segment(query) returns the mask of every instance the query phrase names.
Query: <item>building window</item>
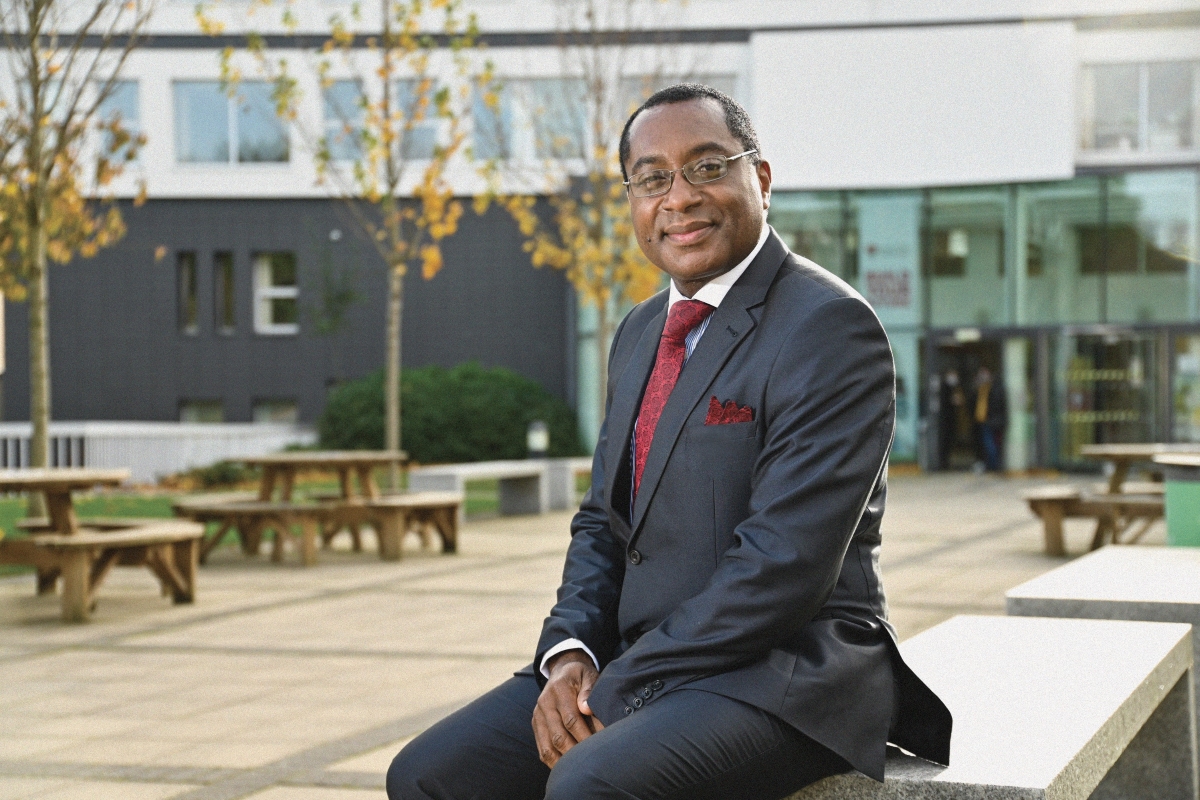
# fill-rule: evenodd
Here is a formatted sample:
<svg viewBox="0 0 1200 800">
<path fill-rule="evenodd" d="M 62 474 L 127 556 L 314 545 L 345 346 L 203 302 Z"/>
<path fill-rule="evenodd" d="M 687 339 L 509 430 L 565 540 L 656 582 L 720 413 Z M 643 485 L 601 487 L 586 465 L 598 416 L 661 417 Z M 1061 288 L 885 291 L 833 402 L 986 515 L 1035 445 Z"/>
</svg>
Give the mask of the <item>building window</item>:
<svg viewBox="0 0 1200 800">
<path fill-rule="evenodd" d="M 180 422 L 189 423 L 220 423 L 224 421 L 223 400 L 179 400 L 179 416 Z"/>
<path fill-rule="evenodd" d="M 256 400 L 252 407 L 252 420 L 256 423 L 295 424 L 299 421 L 297 401 L 288 399 L 271 399 L 269 400 Z"/>
<path fill-rule="evenodd" d="M 533 149 L 535 157 L 542 159 L 578 159 L 583 157 L 585 152 L 586 120 L 586 88 L 582 79 L 537 79 L 524 82 L 520 87 L 522 106 L 533 136 Z"/>
<path fill-rule="evenodd" d="M 255 321 L 255 333 L 273 335 L 293 335 L 298 333 L 298 296 L 297 265 L 294 252 L 265 252 L 254 254 Z"/>
<path fill-rule="evenodd" d="M 134 139 L 140 134 L 138 82 L 129 80 L 115 82 L 110 94 L 98 108 L 98 118 L 104 124 L 111 125 L 115 122 Z M 128 145 L 114 149 L 114 137 L 111 130 L 104 130 L 102 143 L 103 155 L 113 161 L 129 161 L 131 149 Z M 133 156 L 136 160 L 136 148 Z"/>
<path fill-rule="evenodd" d="M 233 253 L 228 251 L 218 251 L 213 254 L 214 304 L 214 326 L 218 333 L 228 335 L 234 333 L 236 329 L 234 264 Z"/>
<path fill-rule="evenodd" d="M 1197 149 L 1200 141 L 1200 61 L 1123 64 L 1101 64 L 1084 66 L 1081 73 L 1080 122 L 1080 148 L 1089 151 L 1150 152 L 1175 152 Z"/>
<path fill-rule="evenodd" d="M 352 161 L 360 159 L 363 155 L 360 138 L 364 117 L 364 97 L 360 80 L 340 80 L 334 82 L 323 90 L 324 144 L 327 149 L 329 159 L 335 161 Z"/>
<path fill-rule="evenodd" d="M 216 81 L 185 81 L 174 83 L 176 158 L 179 163 L 240 163 L 287 162 L 289 158 L 289 141 L 285 127 L 276 114 L 269 82 L 249 81 L 238 84 L 236 95 L 230 97 Z"/>
<path fill-rule="evenodd" d="M 401 144 L 402 157 L 407 160 L 427 160 L 433 158 L 438 143 L 439 131 L 443 124 L 437 113 L 435 97 L 438 90 L 430 80 L 408 79 L 396 81 L 394 98 L 399 112 L 403 117 L 408 128 L 405 132 Z"/>
<path fill-rule="evenodd" d="M 495 108 L 488 103 L 482 91 L 475 91 L 472 100 L 473 142 L 473 156 L 481 160 L 510 158 L 512 154 L 512 101 L 510 91 L 503 88 L 496 92 L 497 102 Z"/>
<path fill-rule="evenodd" d="M 197 260 L 195 251 L 182 251 L 177 253 L 177 287 L 178 307 L 177 312 L 179 331 L 189 335 L 198 334 L 197 270 Z"/>
</svg>

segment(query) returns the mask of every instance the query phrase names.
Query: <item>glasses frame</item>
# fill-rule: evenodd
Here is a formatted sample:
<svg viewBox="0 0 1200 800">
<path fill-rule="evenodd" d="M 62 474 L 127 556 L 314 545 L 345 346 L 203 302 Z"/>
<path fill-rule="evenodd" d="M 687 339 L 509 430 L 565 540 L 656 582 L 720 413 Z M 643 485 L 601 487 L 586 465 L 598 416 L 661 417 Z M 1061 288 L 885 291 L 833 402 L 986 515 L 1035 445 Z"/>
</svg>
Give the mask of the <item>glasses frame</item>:
<svg viewBox="0 0 1200 800">
<path fill-rule="evenodd" d="M 622 183 L 633 197 L 642 198 L 659 196 L 669 193 L 673 187 L 674 178 L 676 173 L 682 173 L 686 181 L 693 185 L 701 185 L 717 181 L 727 176 L 728 172 L 728 163 L 758 152 L 756 148 L 732 156 L 716 155 L 704 156 L 687 163 L 676 169 L 670 170 L 665 169 L 647 170 L 633 175 Z M 687 175 L 687 170 L 697 164 L 708 159 L 721 159 L 726 165 L 726 170 L 721 176 L 707 180 L 696 181 Z M 665 189 L 648 194 L 640 195 L 634 193 L 633 182 L 637 177 L 658 173 L 665 173 L 671 176 Z"/>
</svg>

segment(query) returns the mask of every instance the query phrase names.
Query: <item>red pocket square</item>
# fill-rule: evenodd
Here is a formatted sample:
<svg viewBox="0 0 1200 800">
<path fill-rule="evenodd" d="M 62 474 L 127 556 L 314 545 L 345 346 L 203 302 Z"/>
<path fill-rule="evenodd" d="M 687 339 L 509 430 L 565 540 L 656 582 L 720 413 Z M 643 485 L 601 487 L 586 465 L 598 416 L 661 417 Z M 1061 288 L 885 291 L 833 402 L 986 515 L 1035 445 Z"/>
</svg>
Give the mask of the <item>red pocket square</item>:
<svg viewBox="0 0 1200 800">
<path fill-rule="evenodd" d="M 754 420 L 754 410 L 748 406 L 738 406 L 736 402 L 731 399 L 722 405 L 715 395 L 711 397 L 706 418 L 705 425 L 716 425 L 749 422 Z"/>
</svg>

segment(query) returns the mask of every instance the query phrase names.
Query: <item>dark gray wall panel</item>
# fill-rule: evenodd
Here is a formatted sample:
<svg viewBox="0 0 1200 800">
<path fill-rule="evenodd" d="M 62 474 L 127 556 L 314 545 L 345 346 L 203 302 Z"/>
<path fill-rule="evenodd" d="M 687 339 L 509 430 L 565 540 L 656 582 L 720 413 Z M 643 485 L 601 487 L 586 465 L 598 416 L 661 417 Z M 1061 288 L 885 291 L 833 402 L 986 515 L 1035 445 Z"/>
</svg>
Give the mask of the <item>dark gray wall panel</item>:
<svg viewBox="0 0 1200 800">
<path fill-rule="evenodd" d="M 52 418 L 64 420 L 174 420 L 181 399 L 221 399 L 227 421 L 249 421 L 255 399 L 297 399 L 302 421 L 313 422 L 321 412 L 329 385 L 379 369 L 383 363 L 386 274 L 370 243 L 356 235 L 345 205 L 329 200 L 161 200 L 123 209 L 129 232 L 122 241 L 92 258 L 50 268 Z M 560 272 L 532 269 L 512 221 L 495 208 L 482 218 L 467 210 L 458 234 L 444 243 L 445 268 L 430 282 L 411 274 L 405 281 L 404 365 L 453 365 L 469 360 L 511 368 L 572 403 L 574 335 L 569 287 Z M 295 250 L 300 268 L 301 333 L 296 336 L 262 336 L 252 332 L 252 253 L 261 250 Z M 26 306 L 8 302 L 6 322 L 8 368 L 4 380 L 4 420 L 28 419 L 28 347 Z M 186 335 L 177 326 L 176 252 L 194 249 L 198 255 L 199 334 Z M 234 251 L 237 327 L 231 336 L 216 332 L 212 255 L 220 249 Z M 350 276 L 359 299 L 347 309 L 342 327 L 330 335 L 317 335 L 315 321 L 322 314 L 320 286 L 324 272 Z M 335 228 L 343 233 L 337 242 L 329 237 Z M 164 258 L 154 259 L 158 247 L 166 248 Z"/>
</svg>

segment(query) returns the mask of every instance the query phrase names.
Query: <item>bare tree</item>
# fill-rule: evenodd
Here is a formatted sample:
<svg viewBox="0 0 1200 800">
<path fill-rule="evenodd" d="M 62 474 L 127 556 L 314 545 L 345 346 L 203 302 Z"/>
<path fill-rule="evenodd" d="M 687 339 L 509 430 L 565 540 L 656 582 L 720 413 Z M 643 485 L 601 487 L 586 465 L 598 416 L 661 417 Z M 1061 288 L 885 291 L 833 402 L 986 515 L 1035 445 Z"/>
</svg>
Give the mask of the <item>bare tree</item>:
<svg viewBox="0 0 1200 800">
<path fill-rule="evenodd" d="M 122 69 L 140 40 L 153 10 L 152 0 L 3 0 L 0 4 L 0 26 L 9 72 L 0 78 L 0 277 L 6 296 L 29 302 L 31 466 L 46 466 L 48 454 L 48 426 L 51 410 L 47 315 L 47 269 L 50 262 L 66 263 L 77 255 L 90 256 L 125 233 L 119 211 L 106 191 L 126 163 L 134 159 L 142 138 L 129 133 L 119 116 L 105 116 L 101 111 L 118 86 Z"/>
</svg>

